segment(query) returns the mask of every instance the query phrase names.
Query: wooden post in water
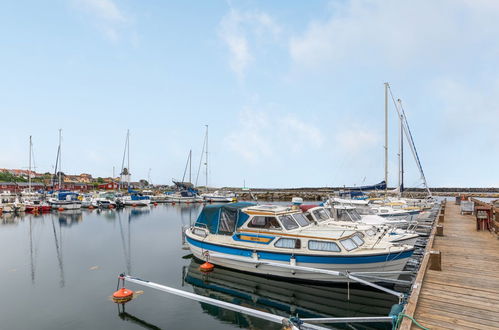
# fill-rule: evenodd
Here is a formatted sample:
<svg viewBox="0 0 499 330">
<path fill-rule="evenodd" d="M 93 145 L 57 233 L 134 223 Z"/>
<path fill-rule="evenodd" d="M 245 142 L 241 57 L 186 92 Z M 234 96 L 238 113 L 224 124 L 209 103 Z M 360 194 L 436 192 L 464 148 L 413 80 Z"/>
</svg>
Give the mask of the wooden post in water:
<svg viewBox="0 0 499 330">
<path fill-rule="evenodd" d="M 428 253 L 430 253 L 430 258 L 429 263 L 430 261 L 429 269 L 431 270 L 440 271 L 442 270 L 441 265 L 441 253 L 440 251 L 432 250 Z"/>
</svg>

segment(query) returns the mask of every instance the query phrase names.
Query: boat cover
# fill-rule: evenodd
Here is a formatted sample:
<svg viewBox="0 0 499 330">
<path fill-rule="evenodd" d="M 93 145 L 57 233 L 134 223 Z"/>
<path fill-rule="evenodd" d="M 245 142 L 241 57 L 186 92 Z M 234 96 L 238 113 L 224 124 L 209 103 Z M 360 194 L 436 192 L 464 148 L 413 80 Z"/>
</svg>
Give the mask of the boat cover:
<svg viewBox="0 0 499 330">
<path fill-rule="evenodd" d="M 347 187 L 343 189 L 354 191 L 363 191 L 378 190 L 382 190 L 386 189 L 386 183 L 384 180 L 379 183 L 374 185 L 367 186 L 351 187 Z"/>
<path fill-rule="evenodd" d="M 240 211 L 243 208 L 257 205 L 255 203 L 247 202 L 237 202 L 237 203 L 206 205 L 198 217 L 195 226 L 198 227 L 206 228 L 213 234 L 231 234 L 245 222 L 249 217 L 248 215 Z"/>
</svg>

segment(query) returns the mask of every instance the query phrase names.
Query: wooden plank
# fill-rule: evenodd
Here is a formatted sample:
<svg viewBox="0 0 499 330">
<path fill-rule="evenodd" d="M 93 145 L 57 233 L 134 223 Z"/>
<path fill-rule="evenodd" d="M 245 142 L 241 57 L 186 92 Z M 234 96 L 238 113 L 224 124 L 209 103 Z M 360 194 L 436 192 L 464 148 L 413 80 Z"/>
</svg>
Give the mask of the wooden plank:
<svg viewBox="0 0 499 330">
<path fill-rule="evenodd" d="M 414 318 L 432 329 L 499 329 L 499 314 L 496 309 L 499 304 L 499 278 L 496 273 L 499 269 L 499 243 L 495 235 L 487 231 L 476 231 L 476 223 L 473 215 L 461 215 L 459 206 L 450 204 L 446 206 L 445 217 L 445 236 L 434 237 L 435 226 L 432 230 L 432 240 L 430 248 L 441 251 L 442 255 L 442 271 L 434 271 L 421 267 L 415 282 L 421 277 L 418 291 L 414 289 L 405 311 L 407 315 L 411 307 Z M 399 329 L 411 329 L 411 321 L 404 321 Z M 418 299 L 411 300 L 416 293 Z"/>
</svg>

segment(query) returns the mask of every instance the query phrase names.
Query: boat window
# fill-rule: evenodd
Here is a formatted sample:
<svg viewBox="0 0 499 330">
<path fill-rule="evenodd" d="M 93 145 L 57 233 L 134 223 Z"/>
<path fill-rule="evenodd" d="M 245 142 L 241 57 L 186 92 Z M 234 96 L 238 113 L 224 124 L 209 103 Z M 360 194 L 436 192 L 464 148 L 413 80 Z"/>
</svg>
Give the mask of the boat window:
<svg viewBox="0 0 499 330">
<path fill-rule="evenodd" d="M 388 213 L 388 210 L 385 209 L 381 209 L 381 213 Z"/>
<path fill-rule="evenodd" d="M 326 211 L 322 208 L 321 209 L 315 210 L 313 212 L 314 215 L 319 222 L 321 222 L 325 220 L 329 220 L 330 218 L 330 217 Z"/>
<path fill-rule="evenodd" d="M 366 232 L 366 233 L 368 236 L 372 236 L 375 235 L 376 232 L 374 230 L 370 229 L 369 228 Z"/>
<path fill-rule="evenodd" d="M 276 218 L 274 217 L 255 216 L 248 224 L 248 227 L 253 228 L 259 228 L 277 230 L 281 230 L 281 227 L 278 222 Z"/>
<path fill-rule="evenodd" d="M 359 213 L 356 209 L 352 209 L 348 211 L 350 212 L 349 213 L 354 221 L 360 221 L 361 219 L 361 217 Z"/>
<path fill-rule="evenodd" d="M 357 246 L 354 241 L 350 238 L 348 238 L 340 241 L 344 248 L 348 251 L 350 251 L 356 248 Z"/>
<path fill-rule="evenodd" d="M 305 212 L 305 215 L 309 221 L 313 222 L 315 221 L 312 215 L 312 214 L 307 212 L 306 214 Z"/>
<path fill-rule="evenodd" d="M 349 210 L 342 209 L 338 209 L 338 221 L 352 221 L 352 219 L 349 214 L 348 211 Z"/>
<path fill-rule="evenodd" d="M 284 215 L 279 217 L 280 220 L 285 229 L 290 230 L 294 229 L 299 228 L 299 226 L 293 218 L 289 215 Z"/>
<path fill-rule="evenodd" d="M 309 250 L 321 251 L 340 252 L 340 249 L 338 245 L 334 242 L 319 241 L 313 240 L 308 241 L 308 246 Z"/>
<path fill-rule="evenodd" d="M 231 234 L 234 232 L 236 223 L 237 213 L 235 212 L 228 212 L 224 210 L 223 209 L 220 216 L 219 229 L 218 233 L 221 234 Z"/>
<path fill-rule="evenodd" d="M 280 238 L 275 244 L 275 247 L 284 248 L 291 248 L 289 249 L 296 248 L 301 248 L 301 243 L 299 239 L 284 238 Z"/>
<path fill-rule="evenodd" d="M 364 243 L 363 239 L 361 238 L 359 234 L 357 234 L 351 237 L 354 242 L 355 242 L 357 246 L 362 246 Z"/>
<path fill-rule="evenodd" d="M 334 212 L 332 208 L 324 208 L 329 215 L 330 218 L 333 219 L 334 219 Z"/>
<path fill-rule="evenodd" d="M 308 219 L 301 213 L 296 213 L 292 215 L 294 219 L 298 222 L 300 226 L 304 227 L 309 225 L 310 223 Z"/>
</svg>

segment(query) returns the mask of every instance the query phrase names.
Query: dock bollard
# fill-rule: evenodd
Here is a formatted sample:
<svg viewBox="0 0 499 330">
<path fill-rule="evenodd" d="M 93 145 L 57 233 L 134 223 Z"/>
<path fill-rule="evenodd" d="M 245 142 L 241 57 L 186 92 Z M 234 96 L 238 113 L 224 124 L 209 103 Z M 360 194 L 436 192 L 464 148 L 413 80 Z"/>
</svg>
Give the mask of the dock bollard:
<svg viewBox="0 0 499 330">
<path fill-rule="evenodd" d="M 439 216 L 438 223 L 443 223 L 444 221 L 444 214 L 441 213 Z"/>
<path fill-rule="evenodd" d="M 441 252 L 439 251 L 434 250 L 430 251 L 430 257 L 429 261 L 430 261 L 429 269 L 431 270 L 440 271 L 442 270 L 441 265 Z"/>
<path fill-rule="evenodd" d="M 443 229 L 443 225 L 437 225 L 436 232 L 436 236 L 444 236 L 443 231 L 444 227 Z"/>
</svg>

